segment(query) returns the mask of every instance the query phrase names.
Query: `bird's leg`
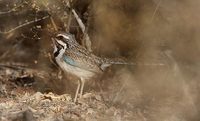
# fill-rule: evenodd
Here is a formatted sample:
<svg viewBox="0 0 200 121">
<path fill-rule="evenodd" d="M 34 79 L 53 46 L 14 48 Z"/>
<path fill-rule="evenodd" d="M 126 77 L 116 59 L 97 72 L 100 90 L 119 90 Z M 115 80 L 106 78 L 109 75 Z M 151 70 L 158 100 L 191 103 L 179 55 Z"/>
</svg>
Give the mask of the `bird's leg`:
<svg viewBox="0 0 200 121">
<path fill-rule="evenodd" d="M 83 93 L 84 86 L 85 80 L 81 78 L 81 84 L 80 95 L 80 99 L 82 97 Z"/>
<path fill-rule="evenodd" d="M 75 95 L 74 102 L 76 102 L 79 91 L 81 82 L 79 81 L 81 80 L 78 80 L 78 84 Z"/>
</svg>

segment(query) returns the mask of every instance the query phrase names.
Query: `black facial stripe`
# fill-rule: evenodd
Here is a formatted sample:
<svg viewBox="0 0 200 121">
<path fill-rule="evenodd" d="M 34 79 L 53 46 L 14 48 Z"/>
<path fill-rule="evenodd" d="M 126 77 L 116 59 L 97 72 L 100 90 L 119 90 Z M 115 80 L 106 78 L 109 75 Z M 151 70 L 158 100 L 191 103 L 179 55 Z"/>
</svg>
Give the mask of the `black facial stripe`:
<svg viewBox="0 0 200 121">
<path fill-rule="evenodd" d="M 56 43 L 60 46 L 62 46 L 60 47 L 64 49 L 64 46 L 60 44 L 56 41 Z M 62 41 L 62 40 L 61 39 L 61 41 Z"/>
<path fill-rule="evenodd" d="M 54 57 L 57 57 L 59 54 L 61 49 L 59 48 L 58 47 L 56 52 L 54 52 Z"/>
<path fill-rule="evenodd" d="M 66 47 L 69 48 L 70 48 L 69 44 L 67 43 L 66 42 Z"/>
<path fill-rule="evenodd" d="M 64 46 L 63 45 L 59 45 L 63 48 L 64 50 Z"/>
</svg>

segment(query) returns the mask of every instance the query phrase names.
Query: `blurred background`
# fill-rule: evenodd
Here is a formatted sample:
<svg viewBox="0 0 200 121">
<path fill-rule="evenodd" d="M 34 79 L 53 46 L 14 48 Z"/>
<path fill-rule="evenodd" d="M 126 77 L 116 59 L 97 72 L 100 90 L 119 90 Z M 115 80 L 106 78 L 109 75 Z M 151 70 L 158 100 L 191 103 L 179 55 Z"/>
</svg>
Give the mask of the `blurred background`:
<svg viewBox="0 0 200 121">
<path fill-rule="evenodd" d="M 139 0 L 73 0 L 71 4 L 85 24 L 92 43 L 92 49 L 95 54 L 99 56 L 112 58 L 117 57 L 123 57 L 137 64 L 136 66 L 114 66 L 108 70 L 101 82 L 101 86 L 104 93 L 105 100 L 111 104 L 129 110 L 133 110 L 144 115 L 145 120 L 156 121 L 199 121 L 200 107 L 199 103 L 200 99 L 199 93 L 200 89 L 200 85 L 199 81 L 200 77 L 200 55 L 199 57 L 200 49 L 200 17 L 198 12 L 200 11 L 200 1 L 198 0 Z M 32 68 L 49 73 L 58 73 L 58 70 L 52 62 L 50 56 L 53 50 L 52 45 L 51 38 L 56 31 L 54 23 L 59 31 L 67 31 L 75 35 L 78 42 L 82 45 L 83 35 L 74 17 L 70 15 L 70 10 L 66 5 L 68 0 L 45 0 L 41 1 L 31 0 L 13 0 L 15 1 L 0 0 L 0 63 L 22 63 L 27 65 Z M 73 92 L 76 86 L 69 86 L 68 81 L 56 79 L 51 79 L 47 78 L 45 81 L 45 88 L 48 84 L 48 89 L 58 94 L 67 93 L 73 87 Z M 40 81 L 36 85 L 37 91 L 43 89 L 44 85 Z M 165 66 L 158 66 L 161 62 Z M 95 89 L 88 89 L 85 91 L 90 91 Z M 65 82 L 65 86 L 61 85 Z"/>
</svg>

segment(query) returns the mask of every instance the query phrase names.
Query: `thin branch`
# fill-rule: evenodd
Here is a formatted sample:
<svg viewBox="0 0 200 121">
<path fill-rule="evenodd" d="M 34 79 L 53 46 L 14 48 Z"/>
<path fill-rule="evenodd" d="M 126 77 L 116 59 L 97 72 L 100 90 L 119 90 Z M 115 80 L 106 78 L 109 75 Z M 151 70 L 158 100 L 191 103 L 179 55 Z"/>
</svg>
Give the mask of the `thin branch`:
<svg viewBox="0 0 200 121">
<path fill-rule="evenodd" d="M 65 31 L 69 32 L 71 23 L 72 17 L 72 11 L 70 10 L 68 21 L 67 30 Z"/>
<path fill-rule="evenodd" d="M 23 2 L 19 4 L 19 5 L 14 7 L 7 11 L 1 12 L 0 11 L 0 15 L 8 14 L 12 12 L 15 12 L 17 8 L 22 7 L 24 3 L 28 3 L 26 1 L 24 2 L 23 0 Z"/>
<path fill-rule="evenodd" d="M 151 18 L 151 22 L 152 22 L 156 14 L 156 12 L 157 12 L 160 5 L 162 1 L 163 0 L 159 0 L 158 4 L 157 4 L 153 14 Z"/>
<path fill-rule="evenodd" d="M 29 66 L 21 63 L 0 63 L 0 68 L 4 67 L 5 68 L 9 68 L 17 70 L 23 69 L 28 67 Z"/>
<path fill-rule="evenodd" d="M 84 24 L 74 9 L 72 9 L 72 12 L 78 23 L 84 35 L 85 44 L 87 49 L 91 52 L 92 51 L 91 46 L 91 41 L 89 36 L 87 32 L 86 33 L 86 28 Z"/>
<path fill-rule="evenodd" d="M 58 27 L 57 27 L 53 18 L 51 17 L 50 16 L 50 20 L 56 32 L 57 30 L 58 32 Z M 49 12 L 51 10 L 48 8 L 46 3 L 44 3 L 46 2 L 42 0 L 42 4 L 46 7 Z"/>
<path fill-rule="evenodd" d="M 120 92 L 121 94 L 124 89 L 126 84 L 126 83 L 125 81 L 119 90 L 114 96 L 112 100 L 112 102 L 116 102 L 120 94 Z"/>
<path fill-rule="evenodd" d="M 0 34 L 8 34 L 16 30 L 21 28 L 30 24 L 32 24 L 36 22 L 38 22 L 45 19 L 49 18 L 51 16 L 44 16 L 46 17 L 41 17 L 43 18 L 33 20 L 20 25 L 14 28 L 9 30 L 10 31 L 6 31 L 4 32 L 0 31 Z"/>
<path fill-rule="evenodd" d="M 58 32 L 58 29 L 53 18 L 51 16 L 50 18 L 51 22 L 56 32 L 57 30 Z"/>
<path fill-rule="evenodd" d="M 80 18 L 74 9 L 72 9 L 72 14 L 73 12 L 74 16 L 76 19 L 83 33 L 85 33 L 85 26 Z"/>
<path fill-rule="evenodd" d="M 170 51 L 165 51 L 164 54 L 169 60 L 169 62 L 170 60 L 172 64 L 171 67 L 172 65 L 170 72 L 173 72 L 174 76 L 180 79 L 181 83 L 182 81 L 183 92 L 186 97 L 185 97 L 190 105 L 191 105 L 195 112 L 196 114 L 197 112 L 194 101 L 191 95 L 192 92 L 191 91 L 187 83 L 186 84 L 187 80 L 185 80 L 184 75 L 181 70 L 180 66 L 179 65 L 175 59 L 172 52 Z"/>
</svg>

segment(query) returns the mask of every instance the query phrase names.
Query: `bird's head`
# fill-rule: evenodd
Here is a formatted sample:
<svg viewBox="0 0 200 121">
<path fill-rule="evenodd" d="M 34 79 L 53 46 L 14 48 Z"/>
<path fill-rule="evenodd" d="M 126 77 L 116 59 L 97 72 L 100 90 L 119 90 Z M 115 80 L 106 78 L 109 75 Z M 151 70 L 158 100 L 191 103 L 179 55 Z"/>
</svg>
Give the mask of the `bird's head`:
<svg viewBox="0 0 200 121">
<path fill-rule="evenodd" d="M 61 32 L 60 32 L 56 34 L 55 37 L 52 38 L 54 49 L 54 53 L 58 52 L 57 53 L 62 49 L 66 50 L 67 49 L 73 48 L 73 46 L 77 43 L 74 36 L 72 34 Z"/>
<path fill-rule="evenodd" d="M 52 38 L 54 47 L 55 50 L 55 48 L 60 49 L 69 49 L 73 47 L 73 45 L 75 45 L 77 43 L 74 36 L 73 35 L 68 33 L 60 32 L 59 34 L 58 32 L 55 36 L 55 37 Z"/>
<path fill-rule="evenodd" d="M 66 49 L 70 48 L 75 42 L 76 41 L 73 36 L 72 34 L 64 33 L 58 33 L 58 35 L 57 33 L 55 37 L 53 37 L 53 42 L 56 47 Z"/>
</svg>

